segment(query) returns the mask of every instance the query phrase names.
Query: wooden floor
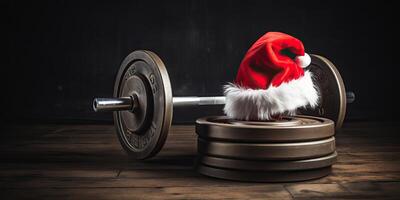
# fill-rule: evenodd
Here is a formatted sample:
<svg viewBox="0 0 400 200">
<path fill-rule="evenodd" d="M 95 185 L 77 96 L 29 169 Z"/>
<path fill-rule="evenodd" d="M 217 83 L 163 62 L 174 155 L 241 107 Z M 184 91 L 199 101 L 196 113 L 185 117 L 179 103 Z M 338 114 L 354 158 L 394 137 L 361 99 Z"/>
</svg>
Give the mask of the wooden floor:
<svg viewBox="0 0 400 200">
<path fill-rule="evenodd" d="M 330 176 L 317 180 L 302 182 L 277 184 L 249 183 L 220 180 L 203 176 L 193 170 L 196 153 L 196 138 L 193 126 L 173 126 L 166 144 L 158 156 L 146 162 L 131 161 L 123 152 L 115 135 L 113 125 L 10 125 L 2 128 L 0 136 L 0 199 L 159 199 L 319 199 L 400 199 L 400 123 L 388 122 L 384 123 L 360 122 L 349 123 L 336 135 L 339 157 Z"/>
</svg>

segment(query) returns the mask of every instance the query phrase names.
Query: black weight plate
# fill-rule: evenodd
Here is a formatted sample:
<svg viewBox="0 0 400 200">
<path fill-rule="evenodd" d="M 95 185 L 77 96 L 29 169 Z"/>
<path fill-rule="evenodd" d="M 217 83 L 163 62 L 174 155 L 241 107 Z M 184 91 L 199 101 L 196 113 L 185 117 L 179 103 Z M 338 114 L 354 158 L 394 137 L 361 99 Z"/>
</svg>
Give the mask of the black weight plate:
<svg viewBox="0 0 400 200">
<path fill-rule="evenodd" d="M 200 154 L 218 157 L 237 159 L 260 160 L 298 160 L 302 159 L 315 158 L 332 154 L 335 150 L 335 138 L 331 137 L 327 139 L 306 142 L 286 143 L 237 143 L 218 141 L 211 141 L 203 139 L 199 137 L 198 140 L 198 151 Z"/>
<path fill-rule="evenodd" d="M 282 121 L 268 122 L 236 121 L 225 116 L 215 116 L 211 117 L 200 118 L 196 122 L 196 132 L 200 137 L 212 140 L 216 139 L 219 140 L 237 142 L 288 142 L 311 141 L 332 137 L 335 133 L 334 124 L 332 120 L 317 117 L 307 116 L 302 116 L 286 117 Z"/>
<path fill-rule="evenodd" d="M 254 182 L 288 182 L 309 180 L 323 177 L 329 175 L 331 172 L 331 167 L 328 167 L 316 169 L 300 171 L 254 171 L 234 170 L 218 168 L 208 166 L 204 165 L 197 165 L 197 171 L 202 174 L 207 176 L 224 179 L 231 180 L 243 181 Z"/>
<path fill-rule="evenodd" d="M 164 144 L 171 124 L 172 116 L 172 93 L 168 74 L 164 65 L 160 58 L 155 54 L 149 51 L 138 50 L 133 52 L 126 57 L 122 63 L 118 72 L 114 88 L 114 97 L 123 97 L 137 95 L 140 109 L 134 112 L 128 111 L 118 111 L 114 112 L 114 120 L 120 142 L 127 153 L 136 159 L 145 159 L 153 156 L 158 153 Z"/>
<path fill-rule="evenodd" d="M 317 55 L 311 55 L 311 64 L 306 69 L 312 72 L 314 81 L 318 88 L 320 95 L 320 99 L 319 106 L 313 109 L 309 108 L 300 110 L 301 113 L 307 115 L 319 116 L 333 120 L 336 128 L 340 128 L 342 125 L 345 117 L 346 111 L 346 92 L 344 83 L 341 76 L 339 72 L 332 62 L 325 58 L 321 56 Z"/>
<path fill-rule="evenodd" d="M 198 162 L 205 165 L 213 167 L 229 169 L 237 170 L 260 171 L 293 171 L 314 169 L 332 166 L 336 161 L 337 153 L 335 152 L 329 155 L 317 158 L 301 160 L 289 161 L 277 161 L 243 160 L 224 158 L 209 156 L 205 155 L 205 156 L 199 155 Z"/>
</svg>

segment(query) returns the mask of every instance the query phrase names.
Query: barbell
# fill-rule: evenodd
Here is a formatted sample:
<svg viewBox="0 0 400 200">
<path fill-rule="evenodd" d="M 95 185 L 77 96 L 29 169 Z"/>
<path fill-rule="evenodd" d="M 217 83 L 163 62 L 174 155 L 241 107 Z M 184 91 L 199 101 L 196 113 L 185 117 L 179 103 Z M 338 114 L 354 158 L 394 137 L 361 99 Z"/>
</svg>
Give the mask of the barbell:
<svg viewBox="0 0 400 200">
<path fill-rule="evenodd" d="M 95 98 L 93 101 L 93 109 L 96 111 L 114 111 L 113 115 L 118 137 L 125 151 L 135 159 L 146 159 L 152 157 L 160 151 L 165 142 L 172 121 L 173 107 L 184 106 L 211 105 L 223 105 L 225 102 L 225 96 L 199 97 L 172 97 L 172 91 L 169 76 L 165 66 L 161 59 L 153 52 L 145 50 L 137 50 L 128 55 L 123 61 L 120 67 L 115 80 L 113 98 Z M 346 93 L 343 81 L 336 67 L 327 59 L 321 56 L 315 55 L 311 55 L 312 62 L 308 68 L 314 75 L 315 81 L 321 95 L 319 107 L 312 109 L 304 109 L 300 110 L 301 114 L 324 117 L 331 119 L 336 122 L 336 128 L 340 128 L 344 120 L 346 109 L 346 104 L 354 101 L 355 96 L 353 92 Z"/>
</svg>

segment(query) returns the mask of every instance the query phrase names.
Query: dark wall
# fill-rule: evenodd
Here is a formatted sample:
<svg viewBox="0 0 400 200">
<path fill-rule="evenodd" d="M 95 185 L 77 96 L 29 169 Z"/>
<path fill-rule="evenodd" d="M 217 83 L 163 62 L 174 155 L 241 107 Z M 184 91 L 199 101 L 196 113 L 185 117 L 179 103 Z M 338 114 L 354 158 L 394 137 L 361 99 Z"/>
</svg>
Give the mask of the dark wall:
<svg viewBox="0 0 400 200">
<path fill-rule="evenodd" d="M 10 120 L 111 120 L 111 114 L 95 114 L 91 109 L 91 100 L 97 96 L 111 96 L 115 76 L 122 59 L 132 51 L 138 49 L 147 49 L 156 52 L 166 63 L 172 82 L 174 96 L 193 95 L 222 95 L 221 85 L 233 80 L 242 57 L 250 45 L 266 31 L 282 31 L 298 37 L 303 41 L 308 52 L 326 56 L 337 65 L 345 81 L 347 88 L 353 90 L 357 96 L 356 102 L 349 107 L 348 118 L 353 119 L 379 119 L 398 118 L 399 109 L 396 103 L 398 56 L 395 37 L 399 34 L 393 30 L 398 23 L 395 17 L 395 5 L 381 1 L 333 1 L 329 2 L 315 1 L 188 1 L 35 1 L 29 2 L 17 1 L 3 2 L 3 43 L 2 47 L 5 51 L 2 66 L 2 118 Z M 219 111 L 221 107 L 211 109 L 195 108 L 177 110 L 178 121 L 184 120 Z"/>
</svg>

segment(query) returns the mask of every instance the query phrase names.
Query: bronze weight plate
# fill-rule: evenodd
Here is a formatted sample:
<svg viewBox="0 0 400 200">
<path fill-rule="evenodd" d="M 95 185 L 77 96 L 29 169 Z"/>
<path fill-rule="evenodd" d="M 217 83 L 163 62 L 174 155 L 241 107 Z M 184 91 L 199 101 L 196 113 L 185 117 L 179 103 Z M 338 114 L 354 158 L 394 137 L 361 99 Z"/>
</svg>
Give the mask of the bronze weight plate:
<svg viewBox="0 0 400 200">
<path fill-rule="evenodd" d="M 149 51 L 139 50 L 133 52 L 126 57 L 122 63 L 118 72 L 114 88 L 114 97 L 124 97 L 137 95 L 138 99 L 138 108 L 134 111 L 118 111 L 114 112 L 114 120 L 119 139 L 125 151 L 135 159 L 145 159 L 153 156 L 158 153 L 164 144 L 171 124 L 172 116 L 172 94 L 169 77 L 165 67 L 162 61 L 157 55 Z"/>
<path fill-rule="evenodd" d="M 225 116 L 213 116 L 198 119 L 196 122 L 196 132 L 199 136 L 208 140 L 217 140 L 235 142 L 255 142 L 259 143 L 266 142 L 291 142 L 312 141 L 332 137 L 335 133 L 333 120 L 309 116 L 297 116 L 284 118 L 280 121 L 261 122 L 253 121 L 240 121 L 231 119 Z"/>
<path fill-rule="evenodd" d="M 318 88 L 320 95 L 320 99 L 319 106 L 314 109 L 309 108 L 305 109 L 301 109 L 300 112 L 305 115 L 309 115 L 318 116 L 330 119 L 334 121 L 336 125 L 334 126 L 339 129 L 342 125 L 345 117 L 346 111 L 346 92 L 344 83 L 342 78 L 339 72 L 332 62 L 325 58 L 321 56 L 317 55 L 311 55 L 311 62 L 310 66 L 305 69 L 309 70 L 313 74 L 313 78 Z"/>
<path fill-rule="evenodd" d="M 336 161 L 337 157 L 337 153 L 335 152 L 329 155 L 317 158 L 300 160 L 290 161 L 270 161 L 248 160 L 241 160 L 209 156 L 205 156 L 199 155 L 198 162 L 205 165 L 213 167 L 237 170 L 262 171 L 293 171 L 314 169 L 332 166 Z"/>
<path fill-rule="evenodd" d="M 331 172 L 331 167 L 328 167 L 316 169 L 299 171 L 252 171 L 238 170 L 234 170 L 219 168 L 212 167 L 204 165 L 197 165 L 197 171 L 202 174 L 207 176 L 224 179 L 231 180 L 243 181 L 254 182 L 285 182 L 302 181 L 320 178 L 329 175 Z"/>
<path fill-rule="evenodd" d="M 332 154 L 335 150 L 335 138 L 331 137 L 327 139 L 305 142 L 281 143 L 238 143 L 218 141 L 211 141 L 203 139 L 199 137 L 198 140 L 198 153 L 211 156 L 218 157 L 237 159 L 260 160 L 295 160 L 315 158 Z"/>
</svg>

